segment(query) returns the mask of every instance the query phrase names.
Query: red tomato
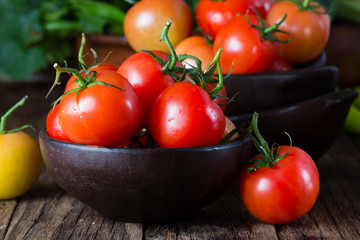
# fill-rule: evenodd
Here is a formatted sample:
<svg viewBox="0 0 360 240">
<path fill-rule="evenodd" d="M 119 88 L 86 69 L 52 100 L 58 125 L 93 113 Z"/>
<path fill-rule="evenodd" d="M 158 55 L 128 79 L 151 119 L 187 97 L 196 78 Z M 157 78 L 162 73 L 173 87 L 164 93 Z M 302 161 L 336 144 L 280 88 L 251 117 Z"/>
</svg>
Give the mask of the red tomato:
<svg viewBox="0 0 360 240">
<path fill-rule="evenodd" d="M 107 70 L 117 71 L 118 67 L 117 65 L 110 63 L 102 63 L 101 65 L 94 67 L 90 68 L 89 71 Z M 77 86 L 73 84 L 77 84 L 73 82 L 75 81 L 73 80 L 77 79 L 73 76 L 71 76 L 68 81 L 65 87 L 65 91 L 67 91 L 67 89 L 71 88 L 70 85 L 74 85 L 75 87 Z M 86 74 L 86 72 L 82 73 L 82 76 L 85 76 Z"/>
<path fill-rule="evenodd" d="M 47 132 L 50 137 L 54 138 L 59 140 L 66 141 L 70 142 L 70 140 L 66 135 L 61 127 L 59 123 L 59 119 L 58 114 L 59 105 L 57 104 L 55 107 L 50 110 L 47 116 L 46 123 Z"/>
<path fill-rule="evenodd" d="M 150 111 L 154 102 L 163 89 L 172 84 L 176 82 L 171 75 L 165 74 L 165 75 L 161 72 L 162 66 L 159 62 L 154 59 L 151 55 L 145 52 L 138 52 L 130 57 L 121 64 L 117 72 L 128 80 L 133 87 L 138 97 L 140 102 L 142 115 L 141 120 L 141 127 L 148 127 Z M 160 51 L 151 51 L 154 53 L 165 61 L 167 60 L 168 54 Z M 178 62 L 175 66 L 183 67 L 182 63 Z"/>
<path fill-rule="evenodd" d="M 190 35 L 192 31 L 192 15 L 189 7 L 184 0 L 174 0 L 170 1 L 166 0 L 143 0 L 138 2 L 129 9 L 124 20 L 124 33 L 131 47 L 136 51 L 144 49 L 147 50 L 158 50 L 169 53 L 169 50 L 165 42 L 160 42 L 159 37 L 163 29 L 165 24 L 168 20 L 172 19 L 172 26 L 169 35 L 170 42 L 175 46 L 182 40 Z"/>
<path fill-rule="evenodd" d="M 154 139 L 160 146 L 165 148 L 184 147 L 189 147 L 211 145 L 217 144 L 222 138 L 225 128 L 225 118 L 224 114 L 220 108 L 209 96 L 204 89 L 194 84 L 186 82 L 178 82 L 163 90 L 153 105 L 150 117 L 150 131 Z"/>
<path fill-rule="evenodd" d="M 286 40 L 292 38 L 290 42 L 280 45 L 280 51 L 279 55 L 285 58 L 295 64 L 303 64 L 314 60 L 324 49 L 328 41 L 331 24 L 329 15 L 308 10 L 301 10 L 297 4 L 289 1 L 279 1 L 274 4 L 269 11 L 266 20 L 271 24 L 273 24 L 280 20 L 286 12 L 287 16 L 284 22 L 280 25 L 279 29 L 287 32 L 291 34 L 278 33 L 274 34 L 281 40 Z M 323 8 L 319 8 L 318 11 L 326 12 Z M 311 5 L 317 5 L 318 3 L 314 2 L 310 2 Z"/>
<path fill-rule="evenodd" d="M 206 41 L 204 37 L 200 36 L 191 36 L 183 40 L 175 47 L 175 51 L 178 55 L 183 54 L 191 55 L 196 57 L 201 60 L 202 64 L 201 65 L 203 71 L 206 69 L 213 59 L 214 55 L 212 47 Z M 181 62 L 186 66 L 184 67 L 196 67 L 196 63 L 193 59 L 189 58 L 188 58 Z"/>
<path fill-rule="evenodd" d="M 253 73 L 266 71 L 272 64 L 278 55 L 278 43 L 268 40 L 264 41 L 259 31 L 253 27 L 249 25 L 246 19 L 246 15 L 241 15 L 235 17 L 226 24 L 218 33 L 215 39 L 213 48 L 215 53 L 219 48 L 223 48 L 220 60 L 221 67 L 224 73 L 229 73 L 233 63 L 232 73 Z M 247 16 L 251 24 L 259 26 L 260 22 L 257 15 L 249 14 Z"/>
<path fill-rule="evenodd" d="M 265 20 L 267 13 L 273 4 L 274 4 L 275 0 L 249 0 L 249 7 L 250 5 L 249 13 L 254 13 L 253 9 L 251 7 L 255 8 L 261 16 L 262 16 Z"/>
<path fill-rule="evenodd" d="M 197 5 L 195 12 L 196 21 L 198 25 L 206 35 L 211 37 L 213 39 L 215 38 L 219 30 L 231 19 L 237 14 L 240 13 L 244 14 L 248 8 L 248 0 L 230 0 L 222 1 L 204 0 L 200 0 Z"/>
<path fill-rule="evenodd" d="M 247 209 L 253 216 L 262 221 L 273 224 L 282 224 L 287 223 L 299 218 L 307 213 L 313 206 L 318 196 L 320 185 L 319 174 L 316 166 L 314 162 L 308 154 L 299 148 L 292 146 L 289 154 L 284 158 L 276 163 L 275 167 L 263 167 L 249 174 L 247 170 L 252 165 L 245 165 L 240 177 L 240 194 L 243 202 Z M 279 155 L 286 153 L 290 146 L 280 146 L 279 151 Z M 259 159 L 261 155 L 253 157 Z"/>
<path fill-rule="evenodd" d="M 115 146 L 127 140 L 134 135 L 138 129 L 140 121 L 140 106 L 138 98 L 130 83 L 123 77 L 114 71 L 108 70 L 98 70 L 95 81 L 101 81 L 115 86 L 94 85 L 86 88 L 77 93 L 73 92 L 66 95 L 61 99 L 59 107 L 59 122 L 67 137 L 74 142 L 82 144 L 87 144 L 105 146 Z"/>
</svg>

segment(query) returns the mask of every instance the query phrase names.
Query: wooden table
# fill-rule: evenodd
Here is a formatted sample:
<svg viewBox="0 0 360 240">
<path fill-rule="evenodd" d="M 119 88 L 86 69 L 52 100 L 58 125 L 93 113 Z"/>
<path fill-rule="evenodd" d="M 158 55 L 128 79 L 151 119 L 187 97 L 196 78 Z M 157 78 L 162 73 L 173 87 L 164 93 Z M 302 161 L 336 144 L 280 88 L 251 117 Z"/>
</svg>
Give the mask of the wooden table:
<svg viewBox="0 0 360 240">
<path fill-rule="evenodd" d="M 312 210 L 301 218 L 289 224 L 276 226 L 260 222 L 251 216 L 245 209 L 241 202 L 237 188 L 237 183 L 233 184 L 220 198 L 193 215 L 181 221 L 167 224 L 139 224 L 119 222 L 114 221 L 101 215 L 65 192 L 55 182 L 44 166 L 38 183 L 29 193 L 17 199 L 4 201 L 0 201 L 0 239 L 12 240 L 23 239 L 189 239 L 360 239 L 360 137 L 351 136 L 342 134 L 324 156 L 317 161 L 321 180 L 321 187 L 318 199 Z M 50 100 L 44 97 L 53 79 L 49 79 L 49 83 L 24 83 L 18 84 L 0 83 L 0 114 L 2 114 L 25 95 L 29 96 L 27 103 L 15 112 L 9 120 L 9 128 L 14 128 L 26 123 L 32 123 L 36 130 L 25 130 L 37 140 L 38 131 L 45 127 L 45 119 L 51 103 L 59 94 L 60 89 L 52 94 Z"/>
</svg>

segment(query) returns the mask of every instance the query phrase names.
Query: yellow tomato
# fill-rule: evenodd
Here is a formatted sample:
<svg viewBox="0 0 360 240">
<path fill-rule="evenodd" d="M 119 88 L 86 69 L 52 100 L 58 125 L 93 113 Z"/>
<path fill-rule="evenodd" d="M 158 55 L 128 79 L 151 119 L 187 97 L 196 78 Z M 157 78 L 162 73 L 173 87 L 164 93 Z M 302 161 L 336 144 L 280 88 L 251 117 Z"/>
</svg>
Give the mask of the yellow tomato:
<svg viewBox="0 0 360 240">
<path fill-rule="evenodd" d="M 38 179 L 42 168 L 42 160 L 39 147 L 36 141 L 31 136 L 21 131 L 18 132 L 0 135 L 0 199 L 10 199 L 18 197 L 26 193 L 34 186 Z"/>
</svg>

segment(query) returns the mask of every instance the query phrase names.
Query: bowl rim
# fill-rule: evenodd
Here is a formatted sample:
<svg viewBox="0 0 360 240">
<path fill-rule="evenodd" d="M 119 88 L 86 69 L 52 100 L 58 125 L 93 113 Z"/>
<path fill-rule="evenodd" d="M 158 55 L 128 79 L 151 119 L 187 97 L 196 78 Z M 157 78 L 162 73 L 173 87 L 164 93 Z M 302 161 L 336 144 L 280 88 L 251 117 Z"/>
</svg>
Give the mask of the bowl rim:
<svg viewBox="0 0 360 240">
<path fill-rule="evenodd" d="M 213 150 L 219 151 L 235 147 L 235 146 L 239 146 L 248 144 L 248 142 L 251 142 L 251 138 L 247 135 L 240 139 L 224 143 L 213 145 L 201 146 L 191 147 L 169 148 L 163 148 L 159 147 L 155 148 L 133 148 L 113 147 L 109 147 L 93 145 L 88 145 L 64 141 L 53 138 L 48 135 L 46 129 L 39 130 L 38 138 L 41 143 L 41 140 L 59 145 L 65 146 L 68 148 L 81 150 L 92 151 L 97 151 L 127 154 L 125 153 L 134 154 L 138 153 L 145 154 L 173 153 L 188 152 L 204 152 L 215 151 Z"/>
</svg>

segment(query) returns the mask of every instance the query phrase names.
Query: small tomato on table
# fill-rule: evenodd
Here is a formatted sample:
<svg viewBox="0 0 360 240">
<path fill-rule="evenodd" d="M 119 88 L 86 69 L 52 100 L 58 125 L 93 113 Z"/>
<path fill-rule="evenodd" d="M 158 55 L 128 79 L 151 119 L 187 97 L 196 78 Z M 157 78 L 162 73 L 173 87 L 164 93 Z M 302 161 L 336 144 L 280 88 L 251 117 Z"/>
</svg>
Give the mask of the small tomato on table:
<svg viewBox="0 0 360 240">
<path fill-rule="evenodd" d="M 316 201 L 319 193 L 320 181 L 318 170 L 313 160 L 306 152 L 299 148 L 294 146 L 280 146 L 273 144 L 271 151 L 266 141 L 261 136 L 257 128 L 257 115 L 255 112 L 251 125 L 255 133 L 256 138 L 249 134 L 258 150 L 261 154 L 257 155 L 245 165 L 241 173 L 239 184 L 241 198 L 246 208 L 253 216 L 262 221 L 273 224 L 283 224 L 288 223 L 303 216 L 312 208 Z"/>
<path fill-rule="evenodd" d="M 27 97 L 25 96 L 1 117 L 0 128 L 0 199 L 12 199 L 21 196 L 30 190 L 34 186 L 38 179 L 42 168 L 42 160 L 38 144 L 33 138 L 21 130 L 30 126 L 31 125 L 25 125 L 19 128 L 12 130 L 8 130 L 5 128 L 5 124 L 8 117 L 14 110 L 25 103 Z"/>
</svg>

